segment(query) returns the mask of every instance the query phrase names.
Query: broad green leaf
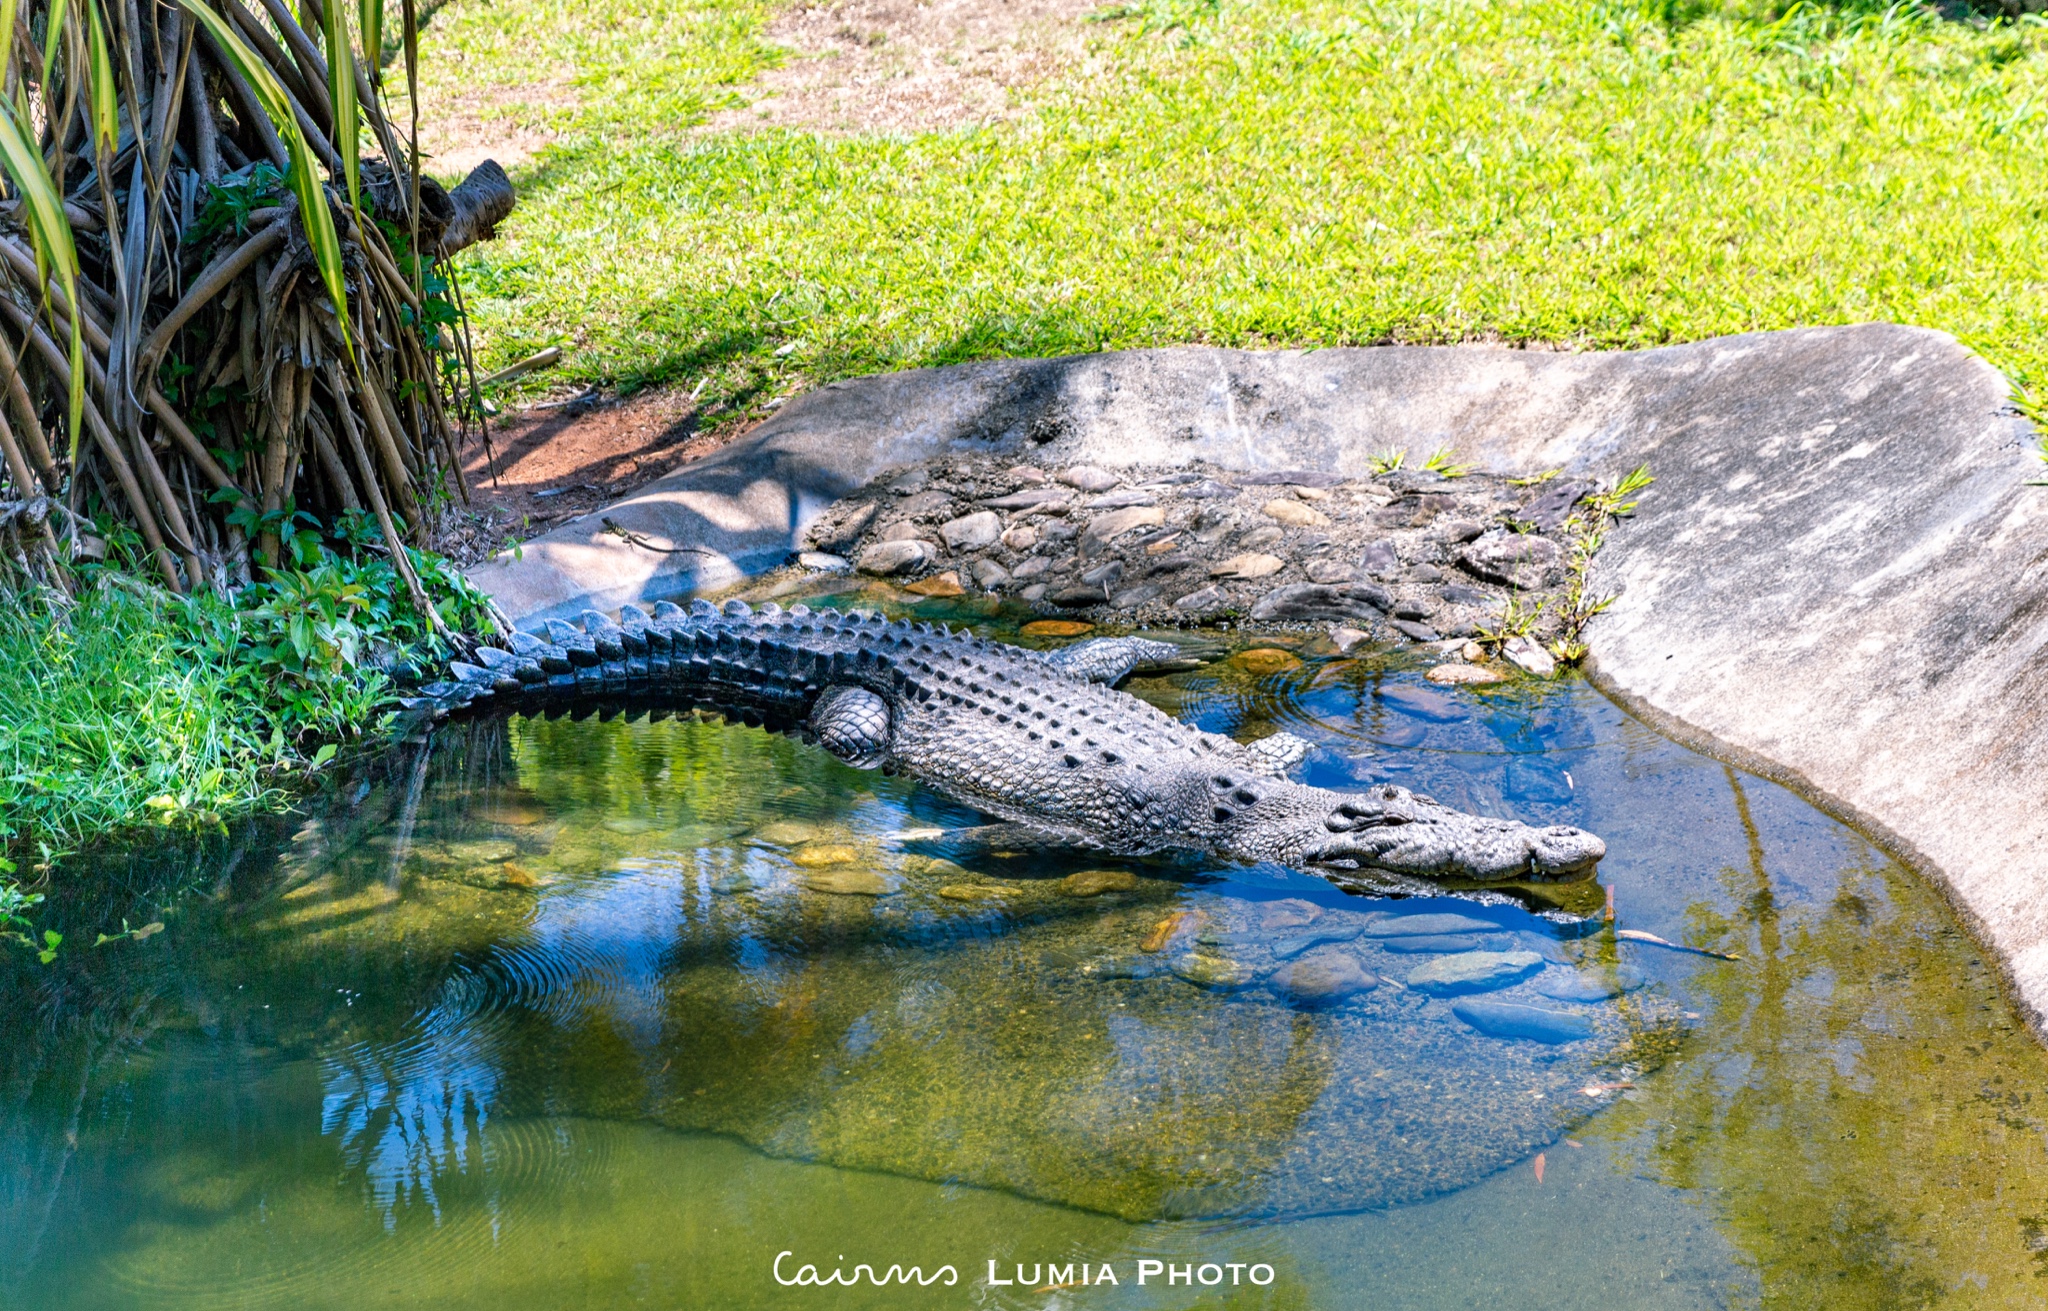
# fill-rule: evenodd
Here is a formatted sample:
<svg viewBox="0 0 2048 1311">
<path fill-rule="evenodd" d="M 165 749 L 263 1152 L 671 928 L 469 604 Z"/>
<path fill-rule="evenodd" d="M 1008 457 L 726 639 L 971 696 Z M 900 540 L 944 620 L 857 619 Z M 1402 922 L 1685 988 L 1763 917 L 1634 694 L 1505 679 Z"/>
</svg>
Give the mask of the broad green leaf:
<svg viewBox="0 0 2048 1311">
<path fill-rule="evenodd" d="M 204 26 L 215 42 L 248 83 L 286 148 L 289 164 L 288 182 L 299 201 L 301 219 L 315 262 L 336 313 L 342 339 L 353 364 L 354 358 L 346 295 L 345 267 L 339 238 L 313 156 L 299 126 L 288 96 L 269 66 L 249 48 L 223 17 L 200 0 L 178 0 L 181 6 Z"/>
<path fill-rule="evenodd" d="M 349 200 L 357 222 L 361 223 L 359 117 L 354 74 L 354 54 L 348 26 L 347 11 L 342 0 L 327 0 L 322 10 L 330 78 L 330 93 L 334 114 L 334 146 L 343 163 Z"/>
<path fill-rule="evenodd" d="M 109 165 L 119 131 L 118 86 L 100 15 L 98 0 L 85 0 L 88 38 L 88 97 L 98 158 Z"/>
<path fill-rule="evenodd" d="M 9 105 L 0 114 L 0 163 L 24 201 L 23 214 L 40 269 L 55 274 L 71 308 L 69 427 L 71 464 L 76 467 L 84 397 L 85 368 L 77 286 L 79 267 L 73 233 L 61 199 L 31 130 Z"/>
</svg>

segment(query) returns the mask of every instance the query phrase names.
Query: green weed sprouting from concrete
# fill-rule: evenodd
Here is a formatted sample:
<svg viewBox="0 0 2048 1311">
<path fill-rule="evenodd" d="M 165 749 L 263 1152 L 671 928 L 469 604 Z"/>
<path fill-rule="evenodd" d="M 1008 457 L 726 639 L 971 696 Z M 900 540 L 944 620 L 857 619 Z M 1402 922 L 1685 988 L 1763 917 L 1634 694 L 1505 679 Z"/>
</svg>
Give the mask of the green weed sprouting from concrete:
<svg viewBox="0 0 2048 1311">
<path fill-rule="evenodd" d="M 1423 466 L 1427 470 L 1436 473 L 1447 479 L 1454 479 L 1466 476 L 1478 468 L 1477 464 L 1461 463 L 1457 460 L 1455 451 L 1449 447 L 1441 447 L 1430 455 Z"/>
<path fill-rule="evenodd" d="M 1606 531 L 1615 521 L 1634 512 L 1636 498 L 1656 481 L 1646 465 L 1640 465 L 1618 480 L 1612 488 L 1597 490 L 1584 498 L 1565 523 L 1571 554 L 1565 586 L 1555 600 L 1559 629 L 1548 648 L 1553 657 L 1566 666 L 1580 664 L 1589 652 L 1582 635 L 1589 620 L 1611 606 L 1614 596 L 1592 596 L 1588 590 L 1591 565 L 1604 542 Z"/>
</svg>

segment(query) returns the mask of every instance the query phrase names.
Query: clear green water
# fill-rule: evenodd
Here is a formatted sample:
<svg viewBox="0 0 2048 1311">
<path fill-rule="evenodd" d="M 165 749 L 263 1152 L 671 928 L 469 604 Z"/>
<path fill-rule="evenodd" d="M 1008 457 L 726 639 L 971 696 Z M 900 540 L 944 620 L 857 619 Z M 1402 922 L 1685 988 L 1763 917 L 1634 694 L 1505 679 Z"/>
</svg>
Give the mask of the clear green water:
<svg viewBox="0 0 2048 1311">
<path fill-rule="evenodd" d="M 1579 682 L 1490 693 L 1434 690 L 1405 659 L 1304 657 L 1300 667 L 1261 676 L 1229 663 L 1133 689 L 1212 728 L 1254 735 L 1280 724 L 1322 743 L 1308 778 L 1339 787 L 1388 777 L 1464 807 L 1582 824 L 1603 833 L 1622 926 L 1741 955 L 1739 962 L 1563 933 L 1516 905 L 1366 901 L 1289 871 L 1128 867 L 1108 892 L 1076 897 L 1088 865 L 920 848 L 896 835 L 971 818 L 899 780 L 847 770 L 796 743 L 697 720 L 487 720 L 454 727 L 349 786 L 315 817 L 106 860 L 93 899 L 58 908 L 79 942 L 104 922 L 165 920 L 155 937 L 74 950 L 49 971 L 9 960 L 0 1046 L 0 1305 L 27 1307 L 1401 1307 L 2038 1306 L 2048 1290 L 2048 1126 L 2032 1100 L 2048 1067 L 1938 899 L 1863 840 L 1794 797 L 1654 736 Z M 1304 958 L 1349 956 L 1380 983 L 1334 1006 L 1305 1007 L 1266 982 L 1303 935 L 1446 911 L 1483 919 L 1476 946 L 1538 951 L 1543 973 L 1494 996 L 1586 1016 L 1597 1036 L 1562 1047 L 1485 1037 L 1401 979 L 1434 956 L 1375 935 L 1305 947 Z M 773 1276 L 781 1269 L 952 1265 L 953 1287 L 783 1288 Z M 984 1284 L 991 1259 L 1005 1279 L 1085 1261 L 1121 1283 L 1057 1291 Z M 1642 983 L 1617 1001 L 1559 1003 L 1536 992 L 1572 974 Z M 1219 1268 L 1219 1287 L 1136 1281 L 1143 1261 Z M 1230 1263 L 1271 1267 L 1270 1286 L 1230 1285 Z M 1233 964 L 1254 979 L 1241 989 L 1200 986 Z M 1593 910 L 1598 887 L 1563 894 Z"/>
</svg>

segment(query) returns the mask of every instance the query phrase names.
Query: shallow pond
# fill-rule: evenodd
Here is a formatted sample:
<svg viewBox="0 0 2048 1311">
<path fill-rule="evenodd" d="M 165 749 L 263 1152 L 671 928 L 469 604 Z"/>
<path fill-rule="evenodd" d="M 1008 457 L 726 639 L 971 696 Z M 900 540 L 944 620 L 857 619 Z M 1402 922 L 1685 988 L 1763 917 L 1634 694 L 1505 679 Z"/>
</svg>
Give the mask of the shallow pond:
<svg viewBox="0 0 2048 1311">
<path fill-rule="evenodd" d="M 916 835 L 973 818 L 899 779 L 852 771 L 799 744 L 701 719 L 479 719 L 447 728 L 345 786 L 313 817 L 108 861 L 94 899 L 56 908 L 73 947 L 48 971 L 9 959 L 0 1041 L 0 1305 L 49 1307 L 1080 1306 L 1407 1307 L 2034 1306 L 2048 1293 L 2048 1118 L 2032 1103 L 2048 1064 L 2001 999 L 1985 962 L 1932 893 L 1865 841 L 1785 791 L 1662 740 L 1578 681 L 1444 691 L 1405 654 L 1349 659 L 1267 648 L 1131 689 L 1209 728 L 1251 737 L 1281 726 L 1317 741 L 1306 779 L 1339 788 L 1388 778 L 1464 808 L 1591 827 L 1610 842 L 1600 882 L 1511 899 L 1365 899 L 1288 870 L 1131 865 L 950 851 Z M 779 1270 L 953 1266 L 954 1285 L 819 1290 L 779 1285 Z M 1596 931 L 1609 887 L 1623 928 L 1740 957 L 1729 961 Z M 1478 962 L 1501 987 L 1458 996 L 1431 981 Z M 83 947 L 115 911 L 163 932 Z"/>
</svg>

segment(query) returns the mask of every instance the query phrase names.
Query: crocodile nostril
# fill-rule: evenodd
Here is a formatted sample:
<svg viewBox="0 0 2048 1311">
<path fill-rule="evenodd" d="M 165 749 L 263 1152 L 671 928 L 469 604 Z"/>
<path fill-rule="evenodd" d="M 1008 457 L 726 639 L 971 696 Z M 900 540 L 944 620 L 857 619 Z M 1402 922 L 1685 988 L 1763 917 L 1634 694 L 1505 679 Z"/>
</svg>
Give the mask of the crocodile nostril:
<svg viewBox="0 0 2048 1311">
<path fill-rule="evenodd" d="M 1235 812 L 1223 806 L 1218 806 L 1214 808 L 1214 819 L 1220 823 L 1227 822 L 1235 817 Z"/>
<path fill-rule="evenodd" d="M 1234 795 L 1234 799 L 1241 804 L 1247 806 L 1256 805 L 1260 799 L 1258 795 L 1248 790 L 1240 789 Z"/>
</svg>

